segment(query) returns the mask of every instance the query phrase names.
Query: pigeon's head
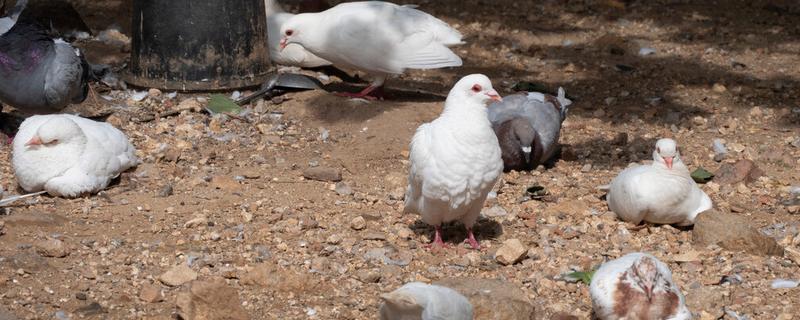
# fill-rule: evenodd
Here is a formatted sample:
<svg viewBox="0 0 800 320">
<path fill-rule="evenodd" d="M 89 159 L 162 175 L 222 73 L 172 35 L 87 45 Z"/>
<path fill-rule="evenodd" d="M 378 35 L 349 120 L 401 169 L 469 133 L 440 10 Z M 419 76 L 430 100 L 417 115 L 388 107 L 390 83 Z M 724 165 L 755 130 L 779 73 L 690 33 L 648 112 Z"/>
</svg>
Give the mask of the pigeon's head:
<svg viewBox="0 0 800 320">
<path fill-rule="evenodd" d="M 482 74 L 471 74 L 460 79 L 451 90 L 448 97 L 453 96 L 459 97 L 479 104 L 485 106 L 491 101 L 502 101 L 502 99 L 498 93 L 493 89 L 492 84 L 489 78 Z"/>
<path fill-rule="evenodd" d="M 309 18 L 308 14 L 297 14 L 288 20 L 281 26 L 280 33 L 281 37 L 280 44 L 281 51 L 290 44 L 294 43 L 302 45 L 303 37 L 303 32 L 301 32 L 306 19 Z"/>
<path fill-rule="evenodd" d="M 45 122 L 39 127 L 34 135 L 25 145 L 28 146 L 53 146 L 63 144 L 70 144 L 85 137 L 79 126 L 72 120 L 63 116 L 54 116 Z"/>
<path fill-rule="evenodd" d="M 658 266 L 659 262 L 652 257 L 645 256 L 638 259 L 624 272 L 616 286 L 615 306 L 613 312 L 618 318 L 635 319 L 645 318 L 662 319 L 691 319 L 683 316 L 688 311 L 680 293 L 674 287 L 669 274 L 662 273 Z"/>
<path fill-rule="evenodd" d="M 680 156 L 679 152 L 677 148 L 677 144 L 674 140 L 667 138 L 662 138 L 656 142 L 656 147 L 653 153 L 653 158 L 655 162 L 664 165 L 669 169 L 672 169 L 674 160 L 680 161 Z"/>
</svg>

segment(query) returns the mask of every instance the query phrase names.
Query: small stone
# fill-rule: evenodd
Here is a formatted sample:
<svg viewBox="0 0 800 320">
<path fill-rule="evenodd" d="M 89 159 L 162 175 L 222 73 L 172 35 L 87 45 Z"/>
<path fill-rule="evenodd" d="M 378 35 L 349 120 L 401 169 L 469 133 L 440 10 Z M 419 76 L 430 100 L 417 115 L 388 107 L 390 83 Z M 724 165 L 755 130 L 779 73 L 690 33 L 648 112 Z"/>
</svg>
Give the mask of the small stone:
<svg viewBox="0 0 800 320">
<path fill-rule="evenodd" d="M 782 256 L 784 249 L 778 245 L 774 239 L 763 234 L 757 229 L 751 225 L 751 219 L 739 215 L 720 212 L 712 209 L 699 214 L 696 219 L 692 234 L 694 245 L 704 248 L 710 245 L 718 245 L 726 250 L 735 251 L 744 251 L 752 254 L 766 256 L 771 255 Z"/>
<path fill-rule="evenodd" d="M 342 181 L 335 183 L 335 189 L 334 189 L 337 194 L 344 196 L 352 195 L 354 192 L 352 188 L 346 183 Z"/>
<path fill-rule="evenodd" d="M 745 182 L 747 184 L 751 183 L 765 174 L 761 169 L 757 167 L 753 161 L 748 159 L 742 159 L 732 165 L 727 163 L 722 165 L 715 175 L 714 181 L 722 185 L 728 184 L 731 185 L 741 182 Z"/>
<path fill-rule="evenodd" d="M 185 264 L 179 264 L 161 275 L 157 279 L 167 286 L 179 286 L 190 281 L 196 280 L 199 275 Z"/>
<path fill-rule="evenodd" d="M 502 207 L 499 205 L 495 205 L 490 208 L 486 209 L 482 212 L 484 216 L 489 217 L 500 217 L 505 216 L 508 214 L 506 210 Z"/>
<path fill-rule="evenodd" d="M 366 228 L 366 221 L 362 216 L 358 216 L 353 219 L 352 219 L 350 223 L 350 227 L 355 230 L 362 230 Z"/>
<path fill-rule="evenodd" d="M 586 163 L 588 164 L 583 165 L 581 169 L 581 172 L 587 173 L 591 171 L 592 167 L 592 164 L 590 163 Z"/>
<path fill-rule="evenodd" d="M 168 197 L 173 194 L 173 188 L 172 184 L 165 184 L 160 190 L 158 194 L 159 197 Z"/>
<path fill-rule="evenodd" d="M 365 240 L 377 240 L 384 241 L 386 240 L 386 236 L 384 233 L 380 232 L 367 232 L 361 237 Z"/>
<path fill-rule="evenodd" d="M 409 239 L 413 236 L 414 232 L 409 228 L 405 226 L 400 226 L 397 230 L 397 236 L 402 239 Z"/>
<path fill-rule="evenodd" d="M 327 243 L 329 244 L 336 245 L 342 242 L 342 238 L 340 235 L 336 234 L 331 234 L 326 240 Z"/>
<path fill-rule="evenodd" d="M 520 261 L 526 256 L 527 250 L 525 246 L 517 239 L 509 239 L 504 242 L 500 249 L 496 252 L 495 259 L 501 264 L 506 265 L 510 265 Z"/>
<path fill-rule="evenodd" d="M 78 300 L 82 300 L 83 301 L 87 300 L 88 297 L 87 296 L 84 292 L 78 292 L 75 294 L 75 298 Z"/>
<path fill-rule="evenodd" d="M 721 162 L 725 157 L 727 154 L 727 150 L 724 144 L 722 139 L 714 139 L 712 145 L 713 153 L 714 151 L 714 156 L 713 160 L 717 162 Z"/>
<path fill-rule="evenodd" d="M 726 85 L 725 87 L 724 85 L 719 83 L 715 83 L 712 87 L 713 92 L 722 93 L 727 91 Z"/>
<path fill-rule="evenodd" d="M 307 169 L 303 172 L 303 176 L 308 179 L 320 181 L 326 181 L 337 182 L 342 180 L 341 171 L 338 169 L 326 167 L 313 167 Z"/>
<path fill-rule="evenodd" d="M 198 216 L 184 223 L 184 228 L 192 228 L 203 225 L 206 225 L 208 222 L 207 218 L 203 216 Z"/>
<path fill-rule="evenodd" d="M 243 308 L 238 292 L 232 287 L 226 284 L 224 279 L 217 278 L 210 281 L 193 281 L 188 289 L 178 294 L 176 302 L 179 312 L 180 318 L 185 319 L 208 319 L 246 320 L 251 318 Z"/>
<path fill-rule="evenodd" d="M 141 300 L 147 303 L 154 303 L 158 302 L 163 301 L 163 295 L 159 287 L 151 284 L 144 284 L 140 290 L 139 296 L 140 300 Z"/>
<path fill-rule="evenodd" d="M 67 256 L 70 252 L 69 248 L 62 241 L 58 239 L 52 238 L 48 238 L 45 240 L 39 241 L 35 243 L 35 247 L 37 252 L 41 255 L 45 257 L 51 257 L 62 258 Z"/>
<path fill-rule="evenodd" d="M 749 115 L 754 118 L 762 117 L 763 113 L 762 109 L 756 106 L 756 107 L 751 108 Z"/>
<path fill-rule="evenodd" d="M 100 304 L 96 302 L 93 302 L 89 304 L 78 308 L 73 312 L 83 316 L 86 317 L 102 314 L 107 312 L 105 308 L 103 308 Z"/>
<path fill-rule="evenodd" d="M 369 270 L 362 270 L 358 272 L 358 279 L 365 283 L 376 283 L 380 281 L 382 277 L 381 278 L 381 274 L 375 271 Z"/>
<path fill-rule="evenodd" d="M 800 248 L 791 247 L 787 247 L 785 248 L 784 249 L 785 255 L 796 264 L 800 267 Z"/>
<path fill-rule="evenodd" d="M 152 88 L 148 90 L 148 96 L 153 98 L 157 98 L 161 96 L 162 94 L 162 93 L 159 89 L 153 88 Z"/>
</svg>

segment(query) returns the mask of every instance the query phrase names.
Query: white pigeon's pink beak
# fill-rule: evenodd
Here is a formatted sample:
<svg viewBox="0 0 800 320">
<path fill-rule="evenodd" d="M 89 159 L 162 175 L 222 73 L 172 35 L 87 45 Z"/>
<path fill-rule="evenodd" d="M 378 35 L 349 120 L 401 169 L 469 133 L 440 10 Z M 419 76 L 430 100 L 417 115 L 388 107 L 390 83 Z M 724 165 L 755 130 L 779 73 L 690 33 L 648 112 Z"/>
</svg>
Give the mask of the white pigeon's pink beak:
<svg viewBox="0 0 800 320">
<path fill-rule="evenodd" d="M 490 99 L 495 101 L 502 102 L 502 97 L 494 90 L 490 90 L 485 93 Z"/>
<path fill-rule="evenodd" d="M 286 38 L 282 38 L 280 41 L 279 45 L 280 45 L 281 50 L 285 49 L 285 48 L 288 44 L 288 42 Z"/>
<path fill-rule="evenodd" d="M 41 145 L 43 144 L 41 140 L 38 136 L 33 136 L 26 144 L 25 142 L 25 146 L 29 146 L 36 145 L 36 146 Z"/>
<path fill-rule="evenodd" d="M 666 166 L 669 168 L 667 169 L 672 169 L 673 163 L 673 161 L 674 157 L 663 157 L 663 159 L 665 160 Z"/>
</svg>

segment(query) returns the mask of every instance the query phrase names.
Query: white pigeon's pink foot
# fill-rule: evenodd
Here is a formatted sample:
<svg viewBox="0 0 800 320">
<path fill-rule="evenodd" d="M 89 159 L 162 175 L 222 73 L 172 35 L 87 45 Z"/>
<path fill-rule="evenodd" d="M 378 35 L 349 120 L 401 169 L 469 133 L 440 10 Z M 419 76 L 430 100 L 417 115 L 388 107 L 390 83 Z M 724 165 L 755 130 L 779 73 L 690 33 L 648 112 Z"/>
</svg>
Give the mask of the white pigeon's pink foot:
<svg viewBox="0 0 800 320">
<path fill-rule="evenodd" d="M 473 249 L 478 250 L 482 249 L 478 241 L 475 239 L 472 228 L 468 228 L 467 231 L 468 232 L 468 236 L 465 242 L 467 242 L 471 245 Z"/>
<path fill-rule="evenodd" d="M 443 241 L 441 235 L 441 226 L 435 226 L 435 231 L 434 238 L 433 242 L 425 246 L 428 248 L 434 253 L 436 253 L 448 247 Z"/>
<path fill-rule="evenodd" d="M 370 86 L 357 93 L 342 92 L 338 92 L 334 93 L 336 95 L 351 98 L 361 98 L 369 100 L 384 100 L 383 86 Z"/>
</svg>

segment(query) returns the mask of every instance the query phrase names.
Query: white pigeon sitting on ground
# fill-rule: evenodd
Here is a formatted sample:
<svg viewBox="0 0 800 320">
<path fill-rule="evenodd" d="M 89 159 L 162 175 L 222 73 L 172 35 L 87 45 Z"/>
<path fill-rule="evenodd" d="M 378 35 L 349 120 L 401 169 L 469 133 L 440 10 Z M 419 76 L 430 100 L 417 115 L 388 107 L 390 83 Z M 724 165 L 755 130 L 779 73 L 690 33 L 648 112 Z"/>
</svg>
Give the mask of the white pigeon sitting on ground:
<svg viewBox="0 0 800 320">
<path fill-rule="evenodd" d="M 467 241 L 477 250 L 481 247 L 475 239 L 472 230 L 487 196 L 502 172 L 503 166 L 499 145 L 487 116 L 486 106 L 491 100 L 499 101 L 503 100 L 492 87 L 491 81 L 484 75 L 474 74 L 463 78 L 456 83 L 449 93 L 441 116 L 433 121 L 422 125 L 417 129 L 410 146 L 409 184 L 405 196 L 405 213 L 419 213 L 425 222 L 435 227 L 433 246 L 437 249 L 444 246 L 441 236 L 441 223 L 458 220 L 464 224 L 468 233 Z"/>
<path fill-rule="evenodd" d="M 564 88 L 559 88 L 557 96 L 535 92 L 527 92 L 515 94 L 504 97 L 503 102 L 494 103 L 489 107 L 488 116 L 498 137 L 502 152 L 505 171 L 514 170 L 529 170 L 534 169 L 540 164 L 546 162 L 554 156 L 558 147 L 561 125 L 565 118 L 572 101 L 566 98 Z"/>
<path fill-rule="evenodd" d="M 409 320 L 413 319 L 430 320 L 446 319 L 451 320 L 473 320 L 473 306 L 463 295 L 452 289 L 445 287 L 417 282 L 411 282 L 389 293 L 380 295 L 383 302 L 380 308 L 380 320 Z"/>
<path fill-rule="evenodd" d="M 590 292 L 595 316 L 600 320 L 649 319 L 685 320 L 693 318 L 685 304 L 685 299 L 677 286 L 673 281 L 671 272 L 667 266 L 652 255 L 637 252 L 628 254 L 617 259 L 604 263 L 591 277 Z"/>
<path fill-rule="evenodd" d="M 298 44 L 288 44 L 282 50 L 280 45 L 281 39 L 281 26 L 295 14 L 284 12 L 276 0 L 265 0 L 267 22 L 268 40 L 270 59 L 276 64 L 306 68 L 310 68 L 331 65 L 330 62 L 319 57 L 308 51 Z"/>
<path fill-rule="evenodd" d="M 12 160 L 16 178 L 21 187 L 28 192 L 44 190 L 53 196 L 74 197 L 87 193 L 95 193 L 107 187 L 110 181 L 115 178 L 122 172 L 138 164 L 134 147 L 123 133 L 109 124 L 65 114 L 31 116 L 23 122 L 14 141 Z"/>
<path fill-rule="evenodd" d="M 428 69 L 461 66 L 463 60 L 448 48 L 463 43 L 461 34 L 446 23 L 426 13 L 408 6 L 402 6 L 380 1 L 342 3 L 323 12 L 297 14 L 284 23 L 281 29 L 281 47 L 287 47 L 291 44 L 298 44 L 337 67 L 347 70 L 358 70 L 364 72 L 373 79 L 369 86 L 357 94 L 347 93 L 341 94 L 349 97 L 370 98 L 382 98 L 382 86 L 389 75 L 403 73 L 405 69 Z"/>
<path fill-rule="evenodd" d="M 676 224 L 682 226 L 693 225 L 696 217 L 699 213 L 712 208 L 712 202 L 708 195 L 700 189 L 690 175 L 689 171 L 680 158 L 676 142 L 671 139 L 665 138 L 657 141 L 653 156 L 654 162 L 650 165 L 644 165 L 627 168 L 611 181 L 607 198 L 608 206 L 620 219 L 637 225 L 642 221 L 659 224 Z"/>
</svg>

